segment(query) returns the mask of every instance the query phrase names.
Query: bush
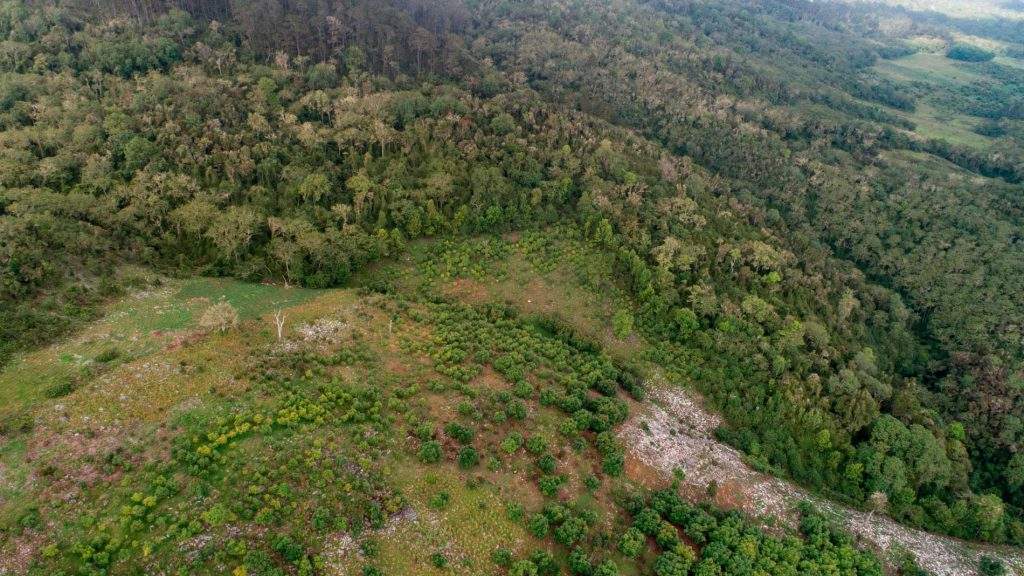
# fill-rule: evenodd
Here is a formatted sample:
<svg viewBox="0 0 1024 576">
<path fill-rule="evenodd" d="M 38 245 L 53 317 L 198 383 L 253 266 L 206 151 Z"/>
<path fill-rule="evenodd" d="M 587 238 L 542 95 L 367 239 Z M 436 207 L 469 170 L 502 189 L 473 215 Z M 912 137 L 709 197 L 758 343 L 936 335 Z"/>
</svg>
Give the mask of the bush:
<svg viewBox="0 0 1024 576">
<path fill-rule="evenodd" d="M 546 474 L 552 474 L 555 470 L 557 463 L 557 461 L 552 454 L 545 454 L 537 459 L 536 463 L 539 469 Z"/>
<path fill-rule="evenodd" d="M 658 556 L 654 564 L 654 573 L 657 576 L 686 576 L 692 563 L 693 559 L 673 551 L 667 551 Z"/>
<path fill-rule="evenodd" d="M 216 331 L 222 333 L 238 325 L 239 321 L 239 316 L 237 311 L 230 303 L 225 301 L 213 305 L 206 309 L 200 318 L 199 323 L 200 327 L 208 331 Z"/>
<path fill-rule="evenodd" d="M 549 522 L 546 516 L 540 513 L 536 513 L 531 516 L 527 524 L 527 528 L 530 533 L 537 538 L 540 539 L 544 538 L 547 534 L 549 530 Z"/>
<path fill-rule="evenodd" d="M 470 446 L 465 446 L 460 449 L 458 456 L 458 463 L 460 468 L 467 469 L 475 467 L 479 462 L 479 456 L 476 450 Z"/>
<path fill-rule="evenodd" d="M 554 536 L 556 541 L 568 547 L 573 545 L 580 541 L 585 537 L 587 529 L 587 523 L 581 518 L 572 516 L 555 529 Z"/>
<path fill-rule="evenodd" d="M 423 442 L 419 452 L 419 458 L 421 462 L 430 464 L 439 462 L 443 455 L 440 443 L 436 441 Z"/>
<path fill-rule="evenodd" d="M 1004 576 L 1007 572 L 1005 567 L 1002 561 L 996 558 L 985 555 L 980 557 L 979 566 L 979 574 L 982 576 Z"/>
<path fill-rule="evenodd" d="M 619 549 L 622 554 L 629 558 L 637 558 L 642 551 L 646 540 L 646 538 L 643 532 L 634 526 L 627 529 L 621 538 L 619 544 Z"/>
<path fill-rule="evenodd" d="M 536 565 L 532 562 L 528 560 L 521 560 L 514 563 L 509 570 L 509 576 L 538 576 L 538 571 Z"/>
<path fill-rule="evenodd" d="M 993 59 L 995 55 L 991 52 L 977 46 L 962 43 L 958 43 L 951 46 L 947 52 L 946 56 L 951 59 L 968 62 L 983 62 Z"/>
<path fill-rule="evenodd" d="M 445 426 L 445 433 L 462 444 L 468 444 L 473 441 L 474 433 L 473 429 L 455 422 L 451 422 Z"/>
</svg>

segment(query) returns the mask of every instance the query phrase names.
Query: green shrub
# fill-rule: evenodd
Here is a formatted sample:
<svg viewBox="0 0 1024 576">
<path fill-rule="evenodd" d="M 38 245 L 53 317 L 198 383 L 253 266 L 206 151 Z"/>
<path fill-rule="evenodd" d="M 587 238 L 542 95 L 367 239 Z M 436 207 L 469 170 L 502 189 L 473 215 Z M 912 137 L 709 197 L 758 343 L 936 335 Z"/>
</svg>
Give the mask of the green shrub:
<svg viewBox="0 0 1024 576">
<path fill-rule="evenodd" d="M 557 461 L 553 455 L 549 454 L 544 454 L 537 459 L 536 463 L 539 469 L 546 474 L 551 474 L 554 472 L 557 465 Z"/>
<path fill-rule="evenodd" d="M 984 555 L 980 557 L 979 566 L 979 574 L 982 576 L 1004 576 L 1007 572 L 1003 562 L 997 558 Z"/>
<path fill-rule="evenodd" d="M 460 424 L 456 422 L 450 422 L 445 427 L 445 433 L 462 444 L 468 444 L 473 441 L 474 433 L 472 428 Z"/>
<path fill-rule="evenodd" d="M 951 59 L 968 62 L 982 62 L 994 59 L 995 54 L 977 46 L 961 43 L 956 43 L 950 47 L 947 52 L 946 56 Z"/>
<path fill-rule="evenodd" d="M 531 436 L 526 442 L 526 448 L 529 453 L 533 455 L 538 456 L 542 454 L 548 450 L 548 443 L 543 437 L 537 436 Z"/>
<path fill-rule="evenodd" d="M 475 449 L 471 446 L 463 446 L 458 453 L 458 463 L 460 468 L 467 469 L 475 467 L 479 462 L 479 455 Z"/>
<path fill-rule="evenodd" d="M 419 458 L 421 462 L 429 464 L 439 462 L 443 455 L 442 449 L 440 443 L 436 441 L 423 442 L 419 452 Z"/>
<path fill-rule="evenodd" d="M 512 554 L 509 550 L 502 548 L 498 548 L 491 552 L 491 561 L 499 567 L 508 568 L 512 565 L 514 559 Z"/>
<path fill-rule="evenodd" d="M 629 558 L 637 558 L 642 551 L 646 540 L 646 538 L 643 532 L 634 526 L 627 529 L 621 538 L 619 544 L 619 549 L 622 554 Z"/>
<path fill-rule="evenodd" d="M 528 531 L 535 537 L 539 539 L 544 538 L 547 534 L 549 530 L 549 522 L 547 517 L 543 514 L 539 513 L 535 513 L 530 518 L 527 524 Z"/>
</svg>

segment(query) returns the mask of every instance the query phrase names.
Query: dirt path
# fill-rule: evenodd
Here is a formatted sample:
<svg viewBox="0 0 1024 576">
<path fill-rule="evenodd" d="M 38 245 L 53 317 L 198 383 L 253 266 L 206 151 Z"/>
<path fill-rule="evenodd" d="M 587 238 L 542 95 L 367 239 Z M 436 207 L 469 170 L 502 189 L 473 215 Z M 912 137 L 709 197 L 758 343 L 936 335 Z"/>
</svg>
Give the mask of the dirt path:
<svg viewBox="0 0 1024 576">
<path fill-rule="evenodd" d="M 707 411 L 687 391 L 663 384 L 650 389 L 650 400 L 622 429 L 620 436 L 629 448 L 630 454 L 639 464 L 667 477 L 678 467 L 686 472 L 683 490 L 703 494 L 713 480 L 717 486 L 716 501 L 721 505 L 739 508 L 752 517 L 770 516 L 791 522 L 795 519 L 794 508 L 799 501 L 808 500 L 824 511 L 833 514 L 843 526 L 868 546 L 887 551 L 898 545 L 913 554 L 921 566 L 938 576 L 977 575 L 978 558 L 983 553 L 1002 558 L 1016 573 L 1024 573 L 1024 550 L 987 548 L 905 527 L 887 517 L 853 510 L 815 496 L 790 483 L 751 469 L 736 450 L 715 440 L 713 434 L 720 421 L 718 416 Z"/>
</svg>

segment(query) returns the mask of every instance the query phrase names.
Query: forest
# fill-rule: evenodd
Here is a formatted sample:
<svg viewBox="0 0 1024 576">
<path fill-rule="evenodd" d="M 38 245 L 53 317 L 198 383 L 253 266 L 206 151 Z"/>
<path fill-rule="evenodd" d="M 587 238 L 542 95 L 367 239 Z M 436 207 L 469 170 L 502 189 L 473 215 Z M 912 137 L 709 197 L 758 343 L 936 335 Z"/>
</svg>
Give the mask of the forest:
<svg viewBox="0 0 1024 576">
<path fill-rule="evenodd" d="M 328 574 L 297 542 L 281 486 L 311 473 L 324 485 L 321 502 L 308 503 L 316 534 L 347 527 L 359 517 L 380 530 L 405 498 L 376 470 L 339 461 L 314 466 L 315 444 L 287 449 L 309 452 L 301 466 L 224 456 L 237 437 L 288 443 L 300 425 L 380 455 L 400 444 L 423 466 L 451 458 L 463 471 L 486 467 L 488 448 L 475 440 L 473 410 L 501 412 L 496 425 L 523 420 L 537 406 L 564 413 L 562 436 L 601 468 L 584 492 L 622 474 L 624 451 L 610 432 L 643 400 L 646 365 L 699 392 L 725 422 L 715 433 L 756 468 L 863 511 L 875 509 L 908 526 L 985 544 L 1024 546 L 1024 11 L 1009 4 L 977 17 L 928 11 L 914 4 L 764 0 L 0 0 L 0 367 L 72 336 L 142 284 L 139 268 L 176 278 L 229 278 L 305 289 L 358 288 L 375 298 L 394 299 L 386 313 L 435 332 L 422 342 L 403 343 L 434 360 L 433 370 L 472 403 L 459 422 L 430 422 L 410 393 L 369 367 L 380 358 L 355 344 L 328 357 L 273 356 L 237 371 L 253 382 L 231 416 L 185 421 L 166 464 L 145 468 L 146 489 L 125 496 L 119 536 L 75 527 L 73 547 L 54 544 L 39 570 L 75 565 L 67 574 L 145 573 L 113 570 L 112 558 L 142 553 L 145 529 L 190 540 L 239 518 L 266 526 L 288 525 L 264 552 L 238 545 L 209 562 L 245 559 L 238 574 L 271 574 L 281 557 L 294 564 L 285 573 Z M 683 500 L 673 490 L 623 491 L 613 499 L 632 524 L 611 545 L 586 531 L 602 523 L 588 507 L 549 501 L 531 515 L 509 509 L 538 540 L 550 536 L 557 546 L 526 557 L 500 552 L 493 563 L 510 574 L 618 574 L 593 552 L 617 547 L 624 559 L 655 555 L 642 573 L 677 574 L 882 574 L 882 566 L 808 507 L 796 535 L 780 539 L 734 513 Z M 630 364 L 610 359 L 594 344 L 552 319 L 541 322 L 499 308 L 468 309 L 420 292 L 400 292 L 387 277 L 366 280 L 381 263 L 407 258 L 414 245 L 540 232 L 584 244 L 610 259 L 610 281 L 624 292 L 609 329 L 651 343 Z M 260 478 L 252 492 L 224 495 L 237 509 L 207 509 L 200 520 L 160 511 L 158 502 L 182 497 L 185 476 L 199 491 L 227 485 L 227 477 Z M 539 491 L 550 499 L 572 484 L 546 446 L 511 429 L 493 444 L 537 462 Z M 487 366 L 514 386 L 540 383 L 482 399 L 463 388 Z M 0 434 L 7 443 L 32 435 L 31 411 L 0 410 Z M 0 541 L 43 526 L 33 506 L 13 506 L 14 528 L 0 522 Z M 341 483 L 360 493 L 348 520 L 320 509 Z M 502 260 L 500 241 L 447 266 Z M 79 379 L 43 391 L 51 401 L 87 391 Z M 585 276 L 573 259 L 552 258 L 538 268 Z M 331 378 L 356 365 L 374 385 Z"/>
</svg>

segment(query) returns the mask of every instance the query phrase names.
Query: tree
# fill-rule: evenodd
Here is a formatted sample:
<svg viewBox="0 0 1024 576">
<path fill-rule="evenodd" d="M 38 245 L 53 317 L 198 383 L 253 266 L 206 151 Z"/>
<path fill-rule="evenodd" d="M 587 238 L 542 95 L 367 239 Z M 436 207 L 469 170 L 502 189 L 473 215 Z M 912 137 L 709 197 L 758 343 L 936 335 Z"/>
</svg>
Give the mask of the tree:
<svg viewBox="0 0 1024 576">
<path fill-rule="evenodd" d="M 330 181 L 327 175 L 321 172 L 315 172 L 306 176 L 299 185 L 298 193 L 303 200 L 309 203 L 317 203 L 330 195 Z"/>
<path fill-rule="evenodd" d="M 666 551 L 659 555 L 655 561 L 653 569 L 655 576 L 686 576 L 693 562 L 692 553 L 687 556 L 682 555 L 674 551 Z"/>
<path fill-rule="evenodd" d="M 230 260 L 237 260 L 251 241 L 256 232 L 256 228 L 260 220 L 259 214 L 253 208 L 242 206 L 231 206 L 224 212 L 217 215 L 207 229 L 206 235 L 218 249 L 221 257 Z"/>
<path fill-rule="evenodd" d="M 870 496 L 868 500 L 869 518 L 876 513 L 884 513 L 888 506 L 888 497 L 885 492 L 875 491 Z"/>
<path fill-rule="evenodd" d="M 277 308 L 274 313 L 274 321 L 276 328 L 277 339 L 280 340 L 283 338 L 283 329 L 286 318 L 286 315 L 283 309 Z"/>
</svg>

